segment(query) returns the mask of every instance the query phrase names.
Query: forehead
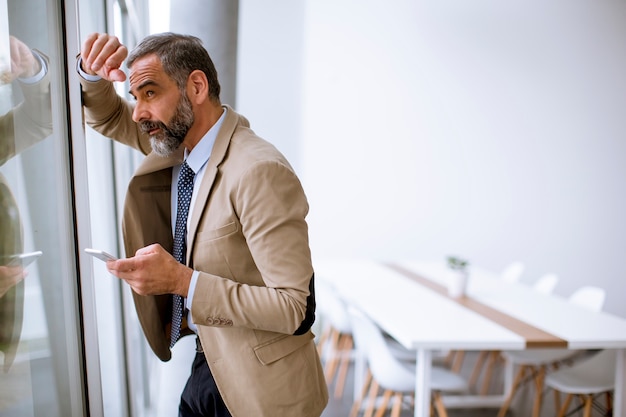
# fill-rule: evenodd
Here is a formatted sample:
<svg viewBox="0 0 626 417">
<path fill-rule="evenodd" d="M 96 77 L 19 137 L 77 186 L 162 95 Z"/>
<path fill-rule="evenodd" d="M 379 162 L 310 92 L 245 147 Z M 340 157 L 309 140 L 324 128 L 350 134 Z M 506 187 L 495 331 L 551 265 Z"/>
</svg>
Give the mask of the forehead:
<svg viewBox="0 0 626 417">
<path fill-rule="evenodd" d="M 130 69 L 129 79 L 131 92 L 139 89 L 148 84 L 155 84 L 164 86 L 164 87 L 175 82 L 165 74 L 160 60 L 156 55 L 152 54 L 138 59 L 135 61 Z"/>
</svg>

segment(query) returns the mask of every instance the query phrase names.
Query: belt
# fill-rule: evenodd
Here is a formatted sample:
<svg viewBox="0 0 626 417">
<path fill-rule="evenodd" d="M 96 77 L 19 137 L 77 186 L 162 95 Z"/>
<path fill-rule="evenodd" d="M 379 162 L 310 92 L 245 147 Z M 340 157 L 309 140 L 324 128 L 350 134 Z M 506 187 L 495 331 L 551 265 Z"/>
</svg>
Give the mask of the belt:
<svg viewBox="0 0 626 417">
<path fill-rule="evenodd" d="M 203 353 L 203 348 L 200 340 L 199 337 L 196 337 L 196 352 L 201 353 Z"/>
</svg>

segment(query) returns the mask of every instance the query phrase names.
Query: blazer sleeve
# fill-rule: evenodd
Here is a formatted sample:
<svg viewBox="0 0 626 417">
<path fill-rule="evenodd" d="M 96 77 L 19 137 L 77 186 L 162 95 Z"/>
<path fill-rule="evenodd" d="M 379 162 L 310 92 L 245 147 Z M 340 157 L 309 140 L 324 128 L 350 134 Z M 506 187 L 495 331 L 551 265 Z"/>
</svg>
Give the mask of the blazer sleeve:
<svg viewBox="0 0 626 417">
<path fill-rule="evenodd" d="M 250 256 L 250 276 L 237 276 L 230 279 L 201 272 L 195 290 L 192 306 L 194 322 L 200 325 L 232 325 L 287 334 L 303 334 L 311 327 L 302 323 L 312 322 L 311 314 L 315 311 L 312 287 L 313 273 L 308 237 L 308 227 L 305 220 L 308 210 L 308 203 L 300 182 L 290 166 L 279 161 L 260 161 L 250 167 L 239 179 L 231 194 L 240 223 L 238 227 L 247 248 L 228 247 L 226 243 L 215 250 L 222 252 L 230 250 L 234 253 L 231 261 L 245 263 Z M 251 279 L 256 273 L 262 280 L 256 286 Z"/>
<path fill-rule="evenodd" d="M 142 133 L 138 126 L 132 119 L 133 105 L 116 93 L 113 83 L 102 79 L 98 81 L 88 81 L 80 77 L 85 122 L 92 128 L 104 136 L 134 148 L 146 155 L 150 152 L 151 148 L 148 135 Z"/>
</svg>

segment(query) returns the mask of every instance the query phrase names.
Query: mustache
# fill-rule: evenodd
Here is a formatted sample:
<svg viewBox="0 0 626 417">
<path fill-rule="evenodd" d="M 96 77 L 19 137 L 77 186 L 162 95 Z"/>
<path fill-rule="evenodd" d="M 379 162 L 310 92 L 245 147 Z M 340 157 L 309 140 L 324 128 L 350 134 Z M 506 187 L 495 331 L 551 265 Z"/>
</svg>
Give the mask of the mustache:
<svg viewBox="0 0 626 417">
<path fill-rule="evenodd" d="M 158 121 L 154 121 L 149 120 L 140 122 L 140 128 L 143 133 L 149 133 L 150 131 L 158 128 L 164 131 L 168 128 L 167 127 L 164 123 Z"/>
</svg>

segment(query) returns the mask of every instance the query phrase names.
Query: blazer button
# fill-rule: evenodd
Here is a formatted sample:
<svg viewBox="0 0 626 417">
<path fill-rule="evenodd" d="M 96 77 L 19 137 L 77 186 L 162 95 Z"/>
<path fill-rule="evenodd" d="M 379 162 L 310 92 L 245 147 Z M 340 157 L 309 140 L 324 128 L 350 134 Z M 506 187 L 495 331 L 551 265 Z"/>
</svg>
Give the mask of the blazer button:
<svg viewBox="0 0 626 417">
<path fill-rule="evenodd" d="M 214 323 L 214 319 L 210 317 L 209 316 L 206 320 L 207 325 L 213 325 Z"/>
</svg>

